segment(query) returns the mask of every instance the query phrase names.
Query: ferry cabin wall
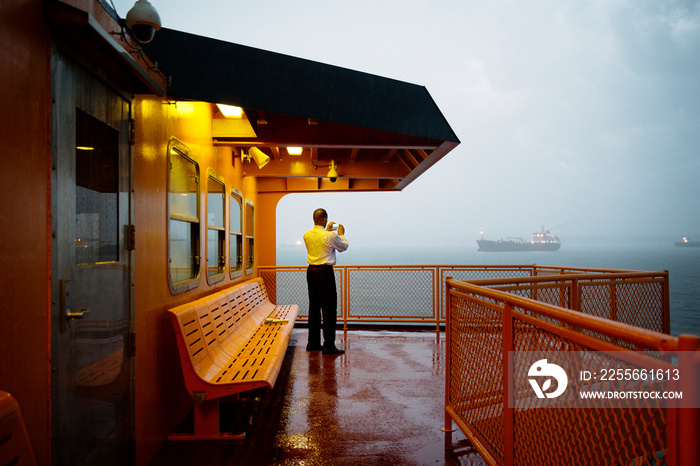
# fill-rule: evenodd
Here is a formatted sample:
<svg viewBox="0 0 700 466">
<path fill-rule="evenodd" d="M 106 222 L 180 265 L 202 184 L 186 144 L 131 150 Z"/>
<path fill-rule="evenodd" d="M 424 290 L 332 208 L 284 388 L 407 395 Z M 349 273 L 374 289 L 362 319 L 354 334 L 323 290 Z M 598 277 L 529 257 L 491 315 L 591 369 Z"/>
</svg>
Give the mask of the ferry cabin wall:
<svg viewBox="0 0 700 466">
<path fill-rule="evenodd" d="M 229 147 L 214 147 L 211 133 L 214 105 L 202 102 L 172 102 L 154 96 L 140 95 L 134 99 L 135 138 L 134 151 L 134 222 L 136 234 L 134 257 L 134 301 L 136 346 L 135 363 L 135 430 L 137 463 L 145 464 L 163 443 L 163 439 L 172 431 L 192 407 L 192 400 L 185 389 L 177 354 L 176 342 L 165 310 L 256 276 L 261 251 L 274 248 L 275 199 L 271 209 L 259 202 L 255 178 L 244 176 L 244 167 Z M 198 286 L 182 293 L 172 294 L 168 279 L 168 147 L 171 137 L 175 137 L 197 156 L 199 164 L 200 192 L 200 252 L 201 262 Z M 246 256 L 241 276 L 232 279 L 227 268 L 223 280 L 213 284 L 208 283 L 206 275 L 206 186 L 208 168 L 224 178 L 227 202 L 225 225 L 229 225 L 228 200 L 232 186 L 240 191 L 244 201 L 253 201 L 255 218 L 255 263 L 252 272 L 246 273 Z M 270 226 L 274 229 L 260 237 L 260 228 Z M 230 235 L 226 234 L 225 251 L 229 251 Z"/>
<path fill-rule="evenodd" d="M 0 113 L 0 139 L 3 143 L 0 176 L 0 271 L 0 390 L 11 392 L 20 405 L 36 457 L 41 464 L 46 464 L 49 453 L 50 389 L 49 343 L 50 339 L 49 246 L 50 242 L 49 217 L 50 141 L 48 132 L 50 121 L 48 110 L 50 106 L 50 35 L 44 20 L 44 2 L 33 0 L 1 0 L 0 7 L 0 98 L 4 110 Z"/>
<path fill-rule="evenodd" d="M 212 104 L 197 102 L 168 102 L 158 97 L 138 94 L 132 102 L 132 116 L 135 122 L 135 142 L 133 146 L 133 209 L 136 235 L 133 288 L 135 345 L 134 372 L 134 397 L 136 461 L 145 465 L 192 406 L 192 400 L 185 391 L 171 324 L 165 317 L 165 309 L 257 275 L 257 265 L 275 264 L 275 207 L 283 193 L 258 195 L 255 178 L 244 177 L 240 159 L 234 159 L 230 148 L 214 148 L 211 135 Z M 51 279 L 51 157 L 51 35 L 42 0 L 3 0 L 0 5 L 0 46 L 0 99 L 4 106 L 0 116 L 0 129 L 4 146 L 0 173 L 1 217 L 0 267 L 3 271 L 0 293 L 0 388 L 13 394 L 20 406 L 38 464 L 49 464 L 51 451 Z M 251 274 L 231 279 L 227 271 L 224 280 L 210 286 L 203 267 L 197 288 L 175 295 L 171 293 L 168 281 L 167 232 L 167 143 L 173 135 L 199 156 L 200 180 L 206 181 L 207 169 L 211 168 L 225 179 L 227 193 L 233 186 L 254 203 L 256 229 L 255 250 L 256 264 Z M 68 0 L 71 4 L 91 13 L 106 28 L 111 20 L 95 0 Z M 205 257 L 206 241 L 200 241 L 200 256 Z M 202 213 L 206 212 L 206 196 L 200 196 Z M 200 236 L 206 238 L 206 224 L 201 222 Z"/>
</svg>

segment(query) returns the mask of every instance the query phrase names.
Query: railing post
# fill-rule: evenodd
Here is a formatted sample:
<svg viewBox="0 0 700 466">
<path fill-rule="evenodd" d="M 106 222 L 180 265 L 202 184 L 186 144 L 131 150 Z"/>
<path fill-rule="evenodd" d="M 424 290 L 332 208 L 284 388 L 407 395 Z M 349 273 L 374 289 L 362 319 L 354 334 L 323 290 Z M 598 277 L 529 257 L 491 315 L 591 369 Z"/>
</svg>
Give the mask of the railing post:
<svg viewBox="0 0 700 466">
<path fill-rule="evenodd" d="M 609 319 L 617 322 L 617 279 L 613 278 L 611 282 L 610 289 L 610 296 L 609 303 L 610 307 L 609 311 Z"/>
<path fill-rule="evenodd" d="M 690 407 L 677 409 L 678 433 L 678 465 L 695 464 L 700 464 L 700 444 L 698 440 L 698 432 L 700 432 L 700 407 L 700 388 L 698 384 L 698 374 L 700 374 L 700 337 L 693 335 L 679 335 L 678 339 L 680 383 L 680 388 L 683 394 L 683 403 Z"/>
<path fill-rule="evenodd" d="M 502 357 L 503 373 L 503 411 L 504 415 L 503 420 L 504 447 L 503 456 L 505 466 L 512 466 L 514 463 L 513 455 L 514 451 L 514 413 L 512 396 L 514 391 L 507 389 L 512 383 L 509 362 L 509 352 L 513 351 L 513 320 L 512 313 L 513 309 L 512 305 L 506 302 L 504 305 L 502 317 L 503 335 L 503 353 Z"/>
<path fill-rule="evenodd" d="M 440 331 L 440 317 L 441 313 L 440 302 L 440 271 L 438 267 L 432 265 L 433 275 L 433 311 L 435 316 L 436 322 L 436 331 L 439 335 Z"/>
<path fill-rule="evenodd" d="M 566 282 L 564 279 L 564 285 L 562 285 L 560 281 L 559 284 L 560 282 L 559 291 L 559 306 L 562 307 L 567 308 L 566 291 Z"/>
<path fill-rule="evenodd" d="M 341 309 L 341 313 L 343 320 L 343 328 L 346 332 L 348 328 L 347 326 L 349 306 L 350 299 L 349 298 L 349 287 L 348 278 L 349 276 L 347 266 L 341 266 L 341 278 L 343 294 L 342 304 Z"/>
<path fill-rule="evenodd" d="M 664 283 L 664 287 L 663 291 L 664 295 L 663 304 L 664 307 L 663 312 L 663 333 L 670 334 L 670 299 L 669 276 L 669 271 L 665 269 L 663 275 Z"/>
<path fill-rule="evenodd" d="M 570 293 L 571 299 L 571 310 L 580 311 L 580 290 L 579 283 L 578 279 L 571 279 L 571 289 Z"/>
<path fill-rule="evenodd" d="M 451 315 L 451 295 L 450 291 L 451 287 L 450 282 L 452 278 L 447 276 L 445 283 L 446 283 L 445 287 L 446 295 L 445 299 L 446 307 L 445 336 L 445 384 L 445 409 L 444 429 L 446 432 L 452 430 L 452 421 L 451 417 L 448 413 L 447 408 L 450 402 L 450 391 L 451 369 L 451 331 L 450 327 Z"/>
</svg>

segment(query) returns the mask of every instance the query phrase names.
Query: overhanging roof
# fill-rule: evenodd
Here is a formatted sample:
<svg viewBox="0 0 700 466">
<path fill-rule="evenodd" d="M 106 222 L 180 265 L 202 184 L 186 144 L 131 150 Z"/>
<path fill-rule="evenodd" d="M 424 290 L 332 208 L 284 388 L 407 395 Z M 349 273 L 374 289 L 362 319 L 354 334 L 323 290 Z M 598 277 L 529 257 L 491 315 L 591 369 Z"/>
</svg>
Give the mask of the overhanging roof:
<svg viewBox="0 0 700 466">
<path fill-rule="evenodd" d="M 459 141 L 425 87 L 317 62 L 168 29 L 160 29 L 152 43 L 144 47 L 146 54 L 170 80 L 167 94 L 169 98 L 230 104 L 243 107 L 256 134 L 256 138 L 218 137 L 216 143 L 242 147 L 254 145 L 264 150 L 277 162 L 282 162 L 278 147 L 296 145 L 308 148 L 311 162 L 336 160 L 340 165 L 341 178 L 349 180 L 346 189 L 353 189 L 352 180 L 380 179 L 376 188 L 370 182 L 355 183 L 358 189 L 401 189 L 457 145 Z M 308 171 L 291 170 L 288 164 L 271 162 L 262 169 L 246 170 L 259 177 L 281 178 L 317 176 L 310 167 Z"/>
</svg>

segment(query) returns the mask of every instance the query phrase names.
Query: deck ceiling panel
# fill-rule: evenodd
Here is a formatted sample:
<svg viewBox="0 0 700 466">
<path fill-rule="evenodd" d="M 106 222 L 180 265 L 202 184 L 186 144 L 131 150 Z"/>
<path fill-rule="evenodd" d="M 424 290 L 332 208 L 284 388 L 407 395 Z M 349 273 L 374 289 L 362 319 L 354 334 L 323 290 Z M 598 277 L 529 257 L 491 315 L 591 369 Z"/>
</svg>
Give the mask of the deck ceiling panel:
<svg viewBox="0 0 700 466">
<path fill-rule="evenodd" d="M 161 29 L 152 43 L 143 48 L 147 55 L 169 79 L 168 98 L 235 105 L 244 108 L 246 117 L 255 133 L 255 137 L 240 137 L 217 134 L 214 144 L 222 146 L 231 146 L 236 154 L 239 148 L 255 146 L 269 154 L 273 161 L 261 169 L 246 170 L 248 176 L 273 177 L 323 176 L 313 164 L 322 164 L 332 160 L 340 165 L 338 170 L 341 178 L 392 180 L 377 183 L 378 189 L 401 189 L 455 147 L 459 141 L 425 87 L 317 62 L 168 29 Z M 287 163 L 286 146 L 303 146 L 306 155 L 295 159 L 295 164 Z M 299 160 L 309 165 L 303 170 L 299 170 Z M 367 183 L 354 183 L 363 186 Z"/>
</svg>

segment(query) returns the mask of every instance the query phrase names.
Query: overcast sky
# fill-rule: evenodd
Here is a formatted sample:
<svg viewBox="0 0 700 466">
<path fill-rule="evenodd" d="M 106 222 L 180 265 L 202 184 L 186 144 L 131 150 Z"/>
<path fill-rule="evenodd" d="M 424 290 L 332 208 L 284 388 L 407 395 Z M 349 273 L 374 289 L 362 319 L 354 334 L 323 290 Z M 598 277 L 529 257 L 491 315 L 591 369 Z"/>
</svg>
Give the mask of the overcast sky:
<svg viewBox="0 0 700 466">
<path fill-rule="evenodd" d="M 483 227 L 487 238 L 526 236 L 543 225 L 563 238 L 590 234 L 700 236 L 700 1 L 632 0 L 352 0 L 259 0 L 246 2 L 230 0 L 151 0 L 166 27 L 357 70 L 426 86 L 462 143 L 401 193 L 290 195 L 283 199 L 278 210 L 278 242 L 295 241 L 311 224 L 311 212 L 318 206 L 326 207 L 332 220 L 345 223 L 350 237 L 375 238 L 392 229 L 405 239 L 432 233 L 447 243 L 476 238 Z M 113 0 L 119 14 L 124 17 L 135 1 Z"/>
</svg>

